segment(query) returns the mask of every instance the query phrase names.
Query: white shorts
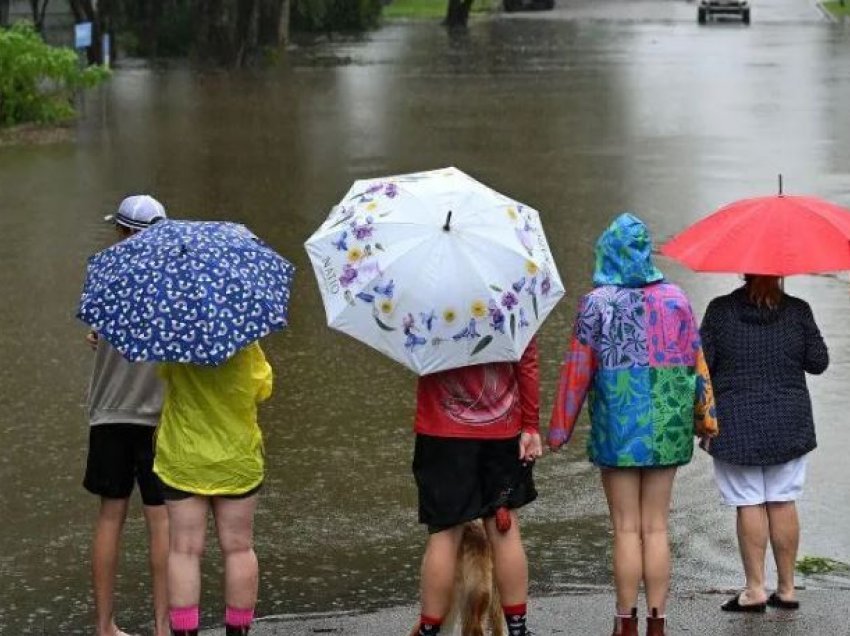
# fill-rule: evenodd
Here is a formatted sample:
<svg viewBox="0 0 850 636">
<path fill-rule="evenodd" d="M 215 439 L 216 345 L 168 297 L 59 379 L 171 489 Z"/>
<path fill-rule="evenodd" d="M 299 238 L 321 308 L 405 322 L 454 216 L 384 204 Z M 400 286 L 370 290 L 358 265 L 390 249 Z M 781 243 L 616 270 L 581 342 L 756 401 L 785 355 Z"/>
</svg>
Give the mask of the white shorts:
<svg viewBox="0 0 850 636">
<path fill-rule="evenodd" d="M 763 504 L 769 502 L 781 502 L 796 501 L 802 494 L 806 471 L 807 457 L 803 456 L 782 464 L 766 466 L 755 466 L 731 464 L 714 458 L 714 470 L 715 480 L 724 503 L 731 506 L 746 506 Z"/>
</svg>

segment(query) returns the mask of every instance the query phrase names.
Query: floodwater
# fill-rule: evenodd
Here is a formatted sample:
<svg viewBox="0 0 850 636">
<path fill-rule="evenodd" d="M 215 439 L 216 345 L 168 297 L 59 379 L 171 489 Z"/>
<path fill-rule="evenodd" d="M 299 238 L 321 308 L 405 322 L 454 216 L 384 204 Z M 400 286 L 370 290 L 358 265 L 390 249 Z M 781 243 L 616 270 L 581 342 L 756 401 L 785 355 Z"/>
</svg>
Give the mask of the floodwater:
<svg viewBox="0 0 850 636">
<path fill-rule="evenodd" d="M 276 394 L 262 410 L 269 470 L 257 519 L 257 548 L 261 564 L 261 615 L 370 609 L 414 600 L 424 532 L 416 525 L 415 492 L 409 470 L 414 376 L 343 335 L 329 331 L 302 244 L 355 178 L 455 165 L 539 210 L 568 293 L 541 331 L 543 413 L 546 417 L 577 297 L 589 287 L 594 239 L 614 215 L 626 209 L 639 213 L 660 240 L 731 199 L 773 192 L 780 171 L 790 192 L 814 193 L 850 206 L 850 49 L 847 30 L 819 19 L 755 22 L 749 29 L 731 23 L 697 28 L 692 4 L 687 19 L 574 20 L 538 14 L 476 22 L 465 37 L 450 38 L 436 25 L 394 24 L 362 39 L 319 43 L 287 54 L 278 68 L 229 74 L 124 67 L 101 92 L 88 94 L 74 143 L 0 148 L 0 624 L 1 634 L 84 634 L 91 616 L 88 563 L 96 500 L 81 489 L 88 429 L 82 407 L 92 358 L 74 316 L 86 256 L 109 243 L 112 232 L 100 221 L 126 193 L 152 192 L 164 201 L 173 217 L 241 220 L 299 266 L 289 329 L 263 343 L 276 371 Z M 808 489 L 803 502 L 803 554 L 850 561 L 850 527 L 847 415 L 850 353 L 848 285 L 835 277 L 799 277 L 788 281 L 789 290 L 810 300 L 833 356 L 829 372 L 811 382 L 821 448 L 812 456 Z M 567 453 L 542 459 L 537 470 L 541 498 L 522 516 L 536 594 L 595 589 L 609 584 L 609 544 L 604 503 L 595 471 L 583 460 L 584 429 Z M 732 514 L 718 503 L 706 457 L 699 455 L 678 479 L 672 518 L 677 590 L 732 588 L 740 583 Z M 126 529 L 117 604 L 119 623 L 129 631 L 149 631 L 148 584 L 144 528 L 136 503 Z M 734 276 L 694 275 L 660 258 L 659 265 L 688 291 L 700 313 L 710 298 L 738 284 Z M 205 565 L 204 624 L 218 624 L 222 610 L 217 552 L 212 546 Z M 850 586 L 842 576 L 801 580 L 808 587 Z"/>
</svg>

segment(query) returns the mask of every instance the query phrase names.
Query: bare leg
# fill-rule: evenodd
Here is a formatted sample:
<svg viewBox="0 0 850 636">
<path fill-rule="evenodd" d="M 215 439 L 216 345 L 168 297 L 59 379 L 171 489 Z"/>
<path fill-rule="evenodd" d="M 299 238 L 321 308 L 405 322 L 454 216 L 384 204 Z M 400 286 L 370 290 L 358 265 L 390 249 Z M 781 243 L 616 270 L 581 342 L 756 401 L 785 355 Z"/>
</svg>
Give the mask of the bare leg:
<svg viewBox="0 0 850 636">
<path fill-rule="evenodd" d="M 526 555 L 521 540 L 518 516 L 512 509 L 511 514 L 512 523 L 510 528 L 505 534 L 498 531 L 494 516 L 484 520 L 487 535 L 493 552 L 493 562 L 495 579 L 502 605 L 507 606 L 519 605 L 527 603 L 528 585 L 528 569 Z"/>
<path fill-rule="evenodd" d="M 656 608 L 660 616 L 665 614 L 670 581 L 670 554 L 668 534 L 668 521 L 673 482 L 677 468 L 655 468 L 641 471 L 641 525 L 643 576 L 648 612 Z"/>
<path fill-rule="evenodd" d="M 169 632 L 168 598 L 167 591 L 167 570 L 169 546 L 169 535 L 167 510 L 165 504 L 155 506 L 144 506 L 143 510 L 146 522 L 148 535 L 150 568 L 152 579 L 153 598 L 155 621 L 154 636 L 168 636 Z"/>
<path fill-rule="evenodd" d="M 225 578 L 225 604 L 231 608 L 250 609 L 256 606 L 258 591 L 258 563 L 253 544 L 253 524 L 257 501 L 257 495 L 239 499 L 231 499 L 219 497 L 213 498 L 213 509 L 219 542 L 224 560 Z"/>
<path fill-rule="evenodd" d="M 450 609 L 453 592 L 458 553 L 463 531 L 463 526 L 459 525 L 449 529 L 429 535 L 422 561 L 420 588 L 422 614 L 440 619 L 444 618 Z"/>
<path fill-rule="evenodd" d="M 744 605 L 765 603 L 767 596 L 765 590 L 765 556 L 768 539 L 768 518 L 766 512 L 765 505 L 740 506 L 737 509 L 737 530 L 739 546 L 746 579 L 746 587 L 741 596 L 740 603 Z"/>
<path fill-rule="evenodd" d="M 777 593 L 781 600 L 792 601 L 796 599 L 794 580 L 796 561 L 799 544 L 800 530 L 798 514 L 795 502 L 768 502 L 766 506 L 768 519 L 770 542 L 776 563 L 778 574 L 778 584 Z"/>
<path fill-rule="evenodd" d="M 614 531 L 614 576 L 617 598 L 617 613 L 623 615 L 630 614 L 632 608 L 636 606 L 640 583 L 643 577 L 641 534 L 641 471 L 634 469 L 605 469 L 600 471 Z"/>
<path fill-rule="evenodd" d="M 201 584 L 201 558 L 204 550 L 206 529 L 206 521 L 209 501 L 206 497 L 194 496 L 186 499 L 167 502 L 170 543 L 169 547 L 167 580 L 169 604 L 170 608 L 180 608 L 199 605 Z"/>
<path fill-rule="evenodd" d="M 92 573 L 96 620 L 96 636 L 120 636 L 124 633 L 115 626 L 113 611 L 115 579 L 120 558 L 119 550 L 122 532 L 127 513 L 129 500 L 101 498 L 99 511 L 96 523 L 92 551 Z"/>
</svg>

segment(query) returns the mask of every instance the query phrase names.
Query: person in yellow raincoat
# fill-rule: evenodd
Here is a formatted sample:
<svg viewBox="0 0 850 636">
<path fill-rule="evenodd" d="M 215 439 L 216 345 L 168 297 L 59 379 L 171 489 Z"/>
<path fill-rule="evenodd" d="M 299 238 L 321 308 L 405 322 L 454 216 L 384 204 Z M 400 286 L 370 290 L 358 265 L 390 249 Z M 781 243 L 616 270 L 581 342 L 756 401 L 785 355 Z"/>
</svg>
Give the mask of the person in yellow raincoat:
<svg viewBox="0 0 850 636">
<path fill-rule="evenodd" d="M 270 396 L 272 391 L 272 370 L 256 341 L 217 367 L 170 363 L 161 365 L 161 375 L 167 388 L 157 437 L 154 470 L 162 485 L 170 522 L 170 545 L 168 563 L 168 586 L 171 626 L 174 636 L 194 636 L 198 633 L 202 554 L 204 549 L 208 510 L 212 509 L 225 569 L 226 636 L 246 635 L 253 619 L 258 587 L 258 564 L 253 548 L 253 521 L 258 492 L 264 479 L 264 464 L 262 434 L 257 422 L 257 404 Z"/>
</svg>

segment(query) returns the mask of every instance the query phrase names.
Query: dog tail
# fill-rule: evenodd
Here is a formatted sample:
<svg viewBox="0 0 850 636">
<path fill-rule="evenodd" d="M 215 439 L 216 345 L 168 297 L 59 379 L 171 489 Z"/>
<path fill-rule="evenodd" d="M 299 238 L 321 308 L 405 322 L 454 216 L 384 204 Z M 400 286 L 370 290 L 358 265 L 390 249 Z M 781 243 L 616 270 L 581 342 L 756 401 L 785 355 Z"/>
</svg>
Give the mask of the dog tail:
<svg viewBox="0 0 850 636">
<path fill-rule="evenodd" d="M 465 524 L 458 556 L 459 565 L 456 586 L 456 597 L 453 605 L 461 619 L 463 636 L 485 636 L 485 628 L 488 622 L 494 636 L 503 633 L 498 593 L 494 584 L 491 549 L 483 525 L 479 522 Z"/>
</svg>

